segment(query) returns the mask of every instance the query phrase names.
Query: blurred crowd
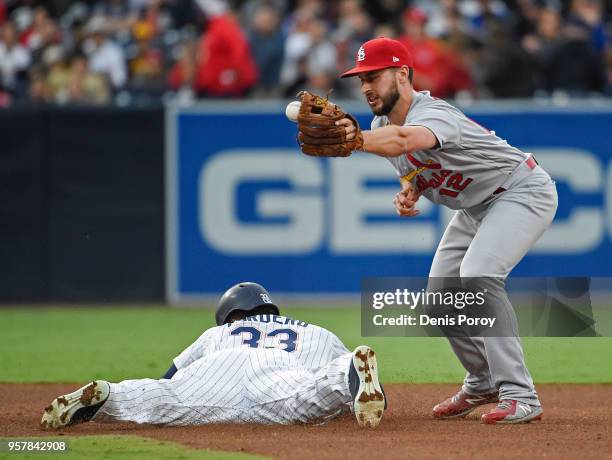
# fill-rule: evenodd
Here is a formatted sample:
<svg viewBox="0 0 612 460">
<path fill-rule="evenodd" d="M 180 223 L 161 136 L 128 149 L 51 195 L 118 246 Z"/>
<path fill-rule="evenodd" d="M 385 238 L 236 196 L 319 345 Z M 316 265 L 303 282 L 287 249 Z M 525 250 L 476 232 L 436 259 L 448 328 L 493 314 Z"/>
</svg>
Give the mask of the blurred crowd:
<svg viewBox="0 0 612 460">
<path fill-rule="evenodd" d="M 527 97 L 612 95 L 612 1 L 596 0 L 235 0 L 0 0 L 0 106 L 27 104 L 93 104 L 144 105 L 172 99 L 187 103 L 200 98 L 293 97 L 301 88 L 324 94 L 333 88 L 335 97 L 359 97 L 357 79 L 338 80 L 338 74 L 354 65 L 354 57 L 361 43 L 376 36 L 390 36 L 399 39 L 411 49 L 415 62 L 415 87 L 445 98 L 523 98 Z"/>
</svg>

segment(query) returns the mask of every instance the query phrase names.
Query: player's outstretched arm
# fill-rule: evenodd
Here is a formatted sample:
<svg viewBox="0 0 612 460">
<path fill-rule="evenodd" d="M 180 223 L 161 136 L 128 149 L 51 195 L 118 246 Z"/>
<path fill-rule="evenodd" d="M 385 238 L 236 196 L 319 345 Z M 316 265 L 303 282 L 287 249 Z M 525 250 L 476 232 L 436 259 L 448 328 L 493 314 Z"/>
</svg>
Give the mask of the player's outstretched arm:
<svg viewBox="0 0 612 460">
<path fill-rule="evenodd" d="M 435 147 L 438 142 L 435 136 L 428 128 L 421 126 L 397 126 L 392 125 L 372 130 L 362 132 L 364 141 L 362 150 L 385 157 L 394 157 L 417 150 L 429 149 Z"/>
<path fill-rule="evenodd" d="M 363 146 L 360 150 L 386 157 L 395 157 L 416 150 L 427 149 L 435 147 L 438 143 L 438 141 L 434 134 L 427 128 L 423 126 L 402 126 L 391 125 L 373 130 L 362 131 L 363 139 Z M 347 117 L 337 121 L 335 125 L 344 127 L 346 132 L 346 138 L 351 141 L 356 131 L 354 123 Z"/>
</svg>

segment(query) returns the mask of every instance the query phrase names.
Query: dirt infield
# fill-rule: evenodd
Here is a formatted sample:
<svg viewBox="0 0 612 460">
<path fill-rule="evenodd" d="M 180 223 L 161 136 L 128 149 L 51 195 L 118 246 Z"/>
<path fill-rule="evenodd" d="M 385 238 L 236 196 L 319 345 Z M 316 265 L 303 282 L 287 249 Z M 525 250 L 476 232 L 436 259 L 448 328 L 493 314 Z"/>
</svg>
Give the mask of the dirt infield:
<svg viewBox="0 0 612 460">
<path fill-rule="evenodd" d="M 389 408 L 379 428 L 375 430 L 359 430 L 352 416 L 330 422 L 322 426 L 285 426 L 217 425 L 170 428 L 130 424 L 107 424 L 89 423 L 54 432 L 44 431 L 38 425 L 43 407 L 58 395 L 74 390 L 79 385 L 53 384 L 0 384 L 0 437 L 63 435 L 67 436 L 101 434 L 128 434 L 179 442 L 192 448 L 208 448 L 217 450 L 250 452 L 280 458 L 364 458 L 380 460 L 390 458 L 566 458 L 612 458 L 612 385 L 540 385 L 539 389 L 544 408 L 544 420 L 526 425 L 504 426 L 486 426 L 479 423 L 479 415 L 486 409 L 482 408 L 464 420 L 438 421 L 430 419 L 429 412 L 434 403 L 456 390 L 456 386 L 442 385 L 389 385 L 385 388 L 389 398 Z"/>
</svg>

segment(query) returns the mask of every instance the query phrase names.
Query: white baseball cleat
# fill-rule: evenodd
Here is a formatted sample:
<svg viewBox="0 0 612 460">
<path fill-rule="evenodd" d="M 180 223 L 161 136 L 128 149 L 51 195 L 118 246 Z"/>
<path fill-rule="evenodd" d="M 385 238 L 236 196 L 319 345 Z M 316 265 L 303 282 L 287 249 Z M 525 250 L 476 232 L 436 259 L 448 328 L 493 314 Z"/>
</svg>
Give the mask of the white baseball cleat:
<svg viewBox="0 0 612 460">
<path fill-rule="evenodd" d="M 353 411 L 360 427 L 364 427 L 373 428 L 379 425 L 384 411 L 386 408 L 386 398 L 378 378 L 378 368 L 375 352 L 368 346 L 362 345 L 353 350 L 352 357 L 348 378 L 350 391 L 353 398 Z"/>
<path fill-rule="evenodd" d="M 96 380 L 72 393 L 61 396 L 53 400 L 51 404 L 44 409 L 41 425 L 44 428 L 59 428 L 89 421 L 95 414 L 109 396 L 110 390 L 109 382 L 100 380 Z"/>
</svg>

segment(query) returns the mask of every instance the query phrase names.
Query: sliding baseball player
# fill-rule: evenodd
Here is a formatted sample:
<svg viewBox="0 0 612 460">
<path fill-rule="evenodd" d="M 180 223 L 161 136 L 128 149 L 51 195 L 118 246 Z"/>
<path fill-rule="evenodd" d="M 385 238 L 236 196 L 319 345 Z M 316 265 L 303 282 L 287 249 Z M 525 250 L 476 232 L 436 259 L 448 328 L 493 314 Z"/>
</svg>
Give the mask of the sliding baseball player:
<svg viewBox="0 0 612 460">
<path fill-rule="evenodd" d="M 257 283 L 245 282 L 231 287 L 220 299 L 216 313 L 217 326 L 208 330 L 174 359 L 171 367 L 162 379 L 127 380 L 117 383 L 97 380 L 72 393 L 58 397 L 44 410 L 41 425 L 47 428 L 59 428 L 92 420 L 100 422 L 126 421 L 162 425 L 187 425 L 217 423 L 247 423 L 280 424 L 321 422 L 352 410 L 360 427 L 374 427 L 379 424 L 386 405 L 385 395 L 378 379 L 378 367 L 375 352 L 367 346 L 359 346 L 351 353 L 335 335 L 326 329 L 281 315 L 266 289 Z"/>
</svg>

